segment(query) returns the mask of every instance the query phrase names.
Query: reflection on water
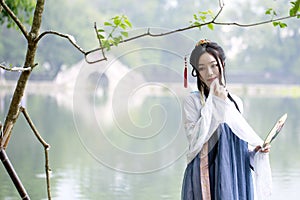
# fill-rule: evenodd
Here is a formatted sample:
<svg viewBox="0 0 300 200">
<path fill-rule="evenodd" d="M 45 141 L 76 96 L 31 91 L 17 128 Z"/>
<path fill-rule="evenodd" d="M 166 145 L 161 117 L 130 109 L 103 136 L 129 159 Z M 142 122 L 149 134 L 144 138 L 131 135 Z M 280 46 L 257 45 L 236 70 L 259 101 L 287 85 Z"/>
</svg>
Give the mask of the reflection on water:
<svg viewBox="0 0 300 200">
<path fill-rule="evenodd" d="M 286 169 L 277 169 L 273 170 L 273 198 L 271 198 L 275 200 L 286 199 L 284 198 L 291 199 L 299 199 L 300 178 L 300 174 L 299 165 L 296 165 L 299 167 L 294 167 L 288 166 L 284 168 Z M 296 159 L 298 158 L 293 158 Z"/>
<path fill-rule="evenodd" d="M 53 171 L 51 182 L 53 199 L 116 199 L 120 200 L 143 199 L 180 199 L 180 191 L 183 172 L 186 164 L 184 155 L 187 143 L 183 132 L 181 118 L 181 104 L 182 98 L 168 90 L 164 90 L 164 92 L 154 95 L 150 93 L 137 103 L 128 105 L 128 100 L 118 100 L 119 108 L 117 113 L 108 102 L 114 100 L 110 97 L 92 94 L 86 91 L 77 96 L 77 106 L 72 107 L 61 106 L 55 98 L 37 94 L 27 95 L 26 106 L 36 126 L 47 142 L 51 144 L 50 155 L 50 165 Z M 267 133 L 279 116 L 286 112 L 289 116 L 286 125 L 272 146 L 271 159 L 274 193 L 272 200 L 286 199 L 296 199 L 297 191 L 300 186 L 300 160 L 298 159 L 300 151 L 300 141 L 298 121 L 298 115 L 300 111 L 299 99 L 281 97 L 271 98 L 251 97 L 243 96 L 246 117 L 255 130 L 263 136 Z M 36 140 L 21 115 L 13 133 L 7 152 L 27 190 L 33 199 L 46 199 L 46 194 L 45 179 L 43 179 L 44 161 L 42 148 Z M 19 199 L 18 195 L 1 164 L 0 183 L 0 199 Z M 2 109 L 7 106 L 10 98 L 9 96 L 1 96 Z M 5 114 L 5 110 L 1 109 L 1 117 Z M 124 108 L 123 112 L 118 112 Z M 135 169 L 137 173 L 133 173 Z"/>
</svg>

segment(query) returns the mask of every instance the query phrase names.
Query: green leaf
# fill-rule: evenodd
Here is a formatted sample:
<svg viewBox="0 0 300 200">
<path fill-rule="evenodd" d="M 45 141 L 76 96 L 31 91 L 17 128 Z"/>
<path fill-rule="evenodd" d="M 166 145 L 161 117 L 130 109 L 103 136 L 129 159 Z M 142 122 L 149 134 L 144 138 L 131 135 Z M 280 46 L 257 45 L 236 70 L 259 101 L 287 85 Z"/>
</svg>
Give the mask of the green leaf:
<svg viewBox="0 0 300 200">
<path fill-rule="evenodd" d="M 126 23 L 128 27 L 132 28 L 132 25 L 128 19 L 127 18 L 123 21 Z"/>
<path fill-rule="evenodd" d="M 128 37 L 128 32 L 121 32 L 121 33 L 124 37 Z"/>
<path fill-rule="evenodd" d="M 270 8 L 266 10 L 265 14 L 270 15 L 272 10 L 274 9 Z"/>
<path fill-rule="evenodd" d="M 121 22 L 121 20 L 119 18 L 115 18 L 113 21 L 116 26 L 118 26 Z"/>
<path fill-rule="evenodd" d="M 279 25 L 279 22 L 273 22 L 273 26 L 275 27 Z"/>
<path fill-rule="evenodd" d="M 106 32 L 102 29 L 98 29 L 97 32 Z"/>
<path fill-rule="evenodd" d="M 285 23 L 280 22 L 279 24 L 280 28 L 286 28 L 287 26 L 287 24 Z"/>
<path fill-rule="evenodd" d="M 211 23 L 210 23 L 207 25 L 209 29 L 214 30 L 214 25 Z"/>
<path fill-rule="evenodd" d="M 300 0 L 298 0 L 294 2 L 291 2 L 292 6 L 292 8 L 291 8 L 289 13 L 291 17 L 292 16 L 296 16 L 299 11 L 300 13 Z M 298 17 L 299 19 L 299 16 Z"/>
<path fill-rule="evenodd" d="M 196 14 L 194 14 L 193 17 L 195 20 L 198 20 L 198 18 Z"/>
<path fill-rule="evenodd" d="M 214 14 L 212 10 L 210 9 L 207 11 L 210 16 L 213 17 L 214 17 Z"/>
<path fill-rule="evenodd" d="M 104 25 L 107 26 L 112 26 L 112 24 L 108 22 L 104 22 Z"/>
<path fill-rule="evenodd" d="M 126 24 L 123 23 L 118 26 L 120 27 L 124 30 L 126 30 L 127 27 Z"/>
<path fill-rule="evenodd" d="M 97 35 L 98 39 L 104 39 L 105 37 L 103 35 L 99 34 Z"/>
<path fill-rule="evenodd" d="M 195 22 L 190 25 L 192 26 L 198 26 L 202 25 L 198 22 Z"/>
<path fill-rule="evenodd" d="M 206 16 L 200 16 L 200 18 L 204 23 L 206 19 Z"/>
</svg>

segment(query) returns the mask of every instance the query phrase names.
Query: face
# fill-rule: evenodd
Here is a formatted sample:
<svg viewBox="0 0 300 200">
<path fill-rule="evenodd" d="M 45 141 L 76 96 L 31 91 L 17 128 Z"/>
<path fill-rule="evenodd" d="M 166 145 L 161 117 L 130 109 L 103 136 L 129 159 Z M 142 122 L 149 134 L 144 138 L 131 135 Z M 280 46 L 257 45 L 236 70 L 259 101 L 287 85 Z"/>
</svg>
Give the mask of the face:
<svg viewBox="0 0 300 200">
<path fill-rule="evenodd" d="M 198 72 L 199 72 L 200 80 L 204 82 L 208 88 L 209 88 L 212 82 L 217 78 L 219 78 L 220 81 L 220 73 L 219 71 L 217 62 L 215 58 L 210 54 L 206 52 L 207 53 L 202 54 L 199 59 Z"/>
</svg>

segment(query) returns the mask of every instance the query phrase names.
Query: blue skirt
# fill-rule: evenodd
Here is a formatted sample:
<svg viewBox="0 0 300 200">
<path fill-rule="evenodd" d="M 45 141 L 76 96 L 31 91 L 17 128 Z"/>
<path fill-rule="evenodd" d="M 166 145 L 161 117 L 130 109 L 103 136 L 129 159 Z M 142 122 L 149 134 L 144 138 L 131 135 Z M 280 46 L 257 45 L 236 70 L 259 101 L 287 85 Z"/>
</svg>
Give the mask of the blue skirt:
<svg viewBox="0 0 300 200">
<path fill-rule="evenodd" d="M 215 133 L 208 142 L 208 147 L 210 150 L 208 155 L 209 171 L 210 191 L 212 200 L 253 200 L 253 186 L 248 146 L 247 142 L 240 139 L 235 135 L 227 124 L 221 124 Z M 182 188 L 181 196 L 182 200 L 208 200 L 202 198 L 200 174 L 200 159 L 197 155 L 188 165 L 185 171 Z"/>
</svg>

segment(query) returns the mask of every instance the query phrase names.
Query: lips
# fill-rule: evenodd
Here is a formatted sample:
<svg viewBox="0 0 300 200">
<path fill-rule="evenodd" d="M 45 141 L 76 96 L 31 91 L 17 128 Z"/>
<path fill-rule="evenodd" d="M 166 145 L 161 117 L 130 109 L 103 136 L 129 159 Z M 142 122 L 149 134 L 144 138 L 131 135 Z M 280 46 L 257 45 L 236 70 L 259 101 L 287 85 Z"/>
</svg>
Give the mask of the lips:
<svg viewBox="0 0 300 200">
<path fill-rule="evenodd" d="M 214 80 L 218 77 L 213 77 L 215 78 L 210 78 L 206 80 L 209 82 L 215 81 Z"/>
</svg>

